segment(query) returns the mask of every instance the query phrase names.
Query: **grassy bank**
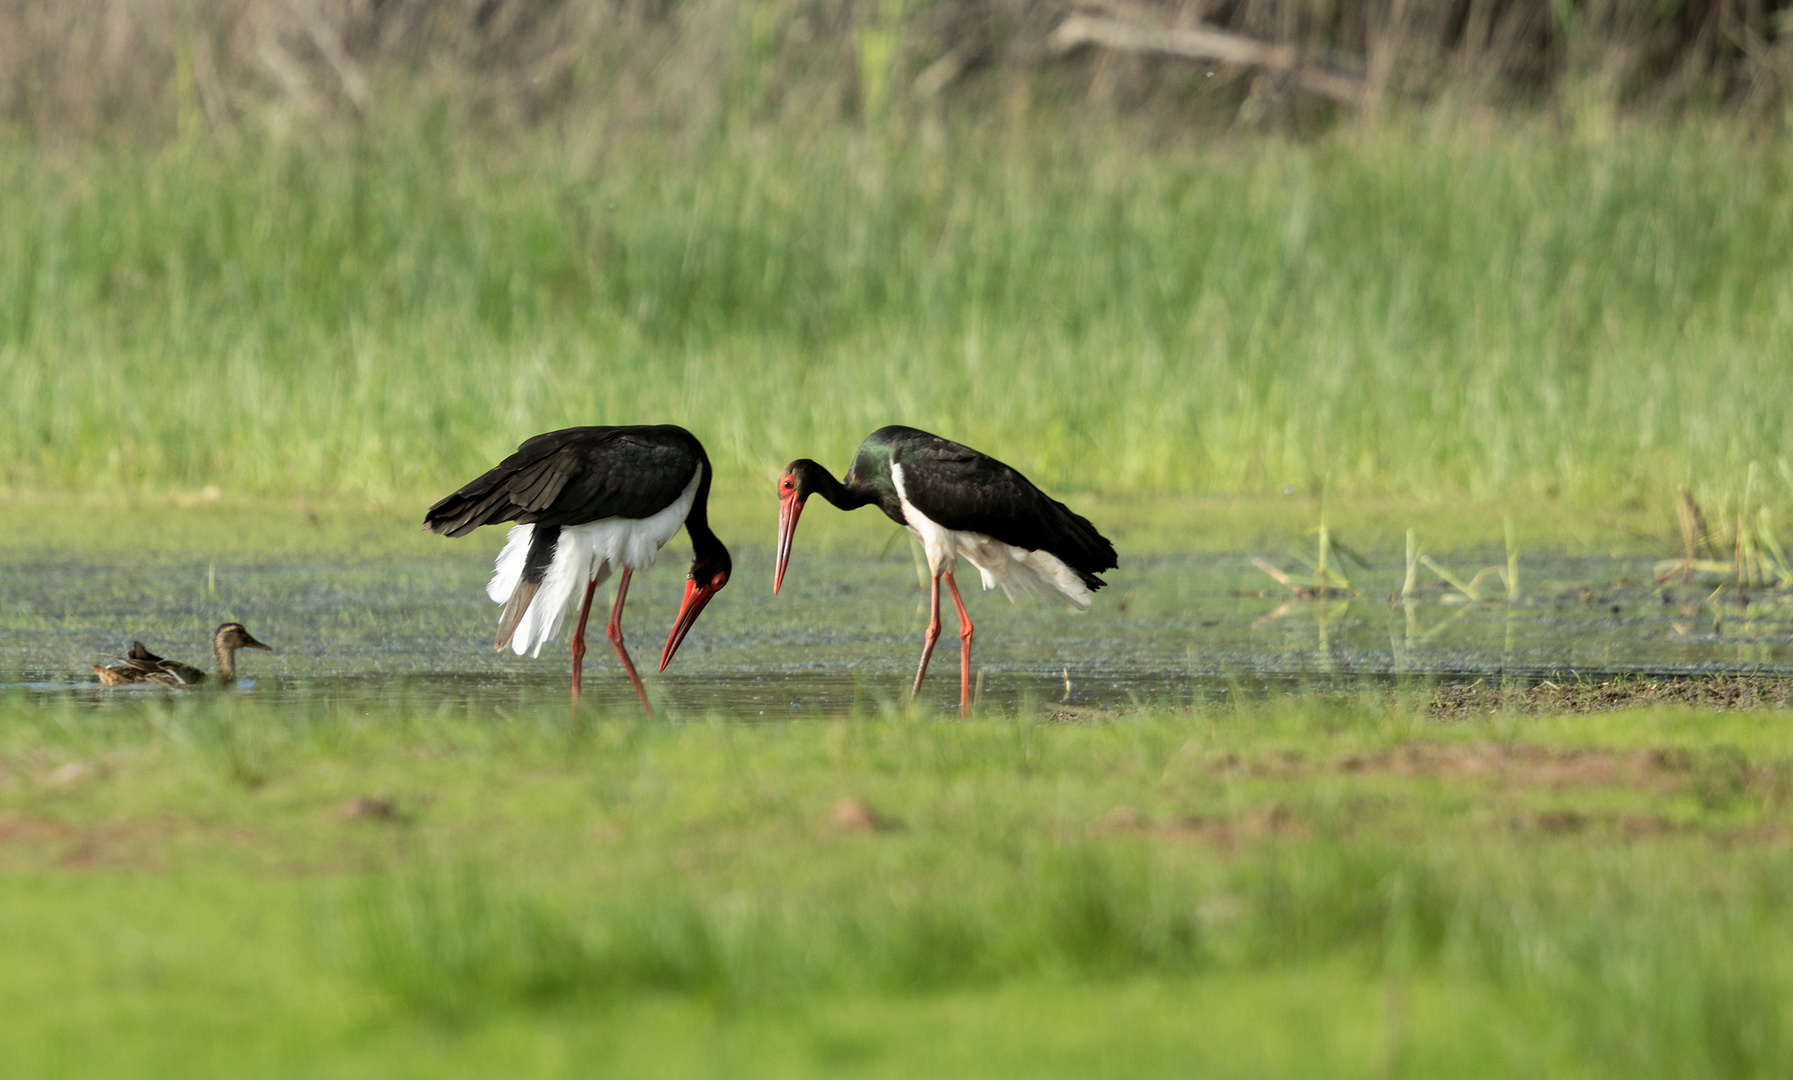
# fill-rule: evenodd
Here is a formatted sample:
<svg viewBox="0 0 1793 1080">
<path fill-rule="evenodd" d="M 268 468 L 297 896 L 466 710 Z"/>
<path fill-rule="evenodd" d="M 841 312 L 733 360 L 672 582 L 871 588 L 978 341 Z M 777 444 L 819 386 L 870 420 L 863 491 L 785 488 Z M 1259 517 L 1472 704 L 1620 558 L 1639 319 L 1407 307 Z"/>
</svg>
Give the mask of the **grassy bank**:
<svg viewBox="0 0 1793 1080">
<path fill-rule="evenodd" d="M 1125 716 L 1090 726 L 1011 716 L 956 723 L 894 719 L 749 725 L 606 718 L 569 731 L 563 715 L 476 718 L 262 707 L 198 695 L 85 708 L 0 699 L 0 927 L 9 961 L 0 972 L 0 1039 L 15 1076 L 169 1072 L 191 1077 L 282 1070 L 313 1075 L 585 1075 L 601 1067 L 644 1075 L 1089 1075 L 1314 1075 L 1769 1076 L 1788 1065 L 1786 840 L 1793 740 L 1787 713 L 1660 709 L 1578 717 L 1500 713 L 1439 722 L 1418 698 L 1280 701 L 1247 709 Z"/>
<path fill-rule="evenodd" d="M 1459 123 L 1356 130 L 1306 145 L 1240 140 L 1165 148 L 1120 135 L 1064 135 L 1039 124 L 958 128 L 905 140 L 837 132 L 802 138 L 745 130 L 684 149 L 581 145 L 541 134 L 495 144 L 428 117 L 330 142 L 240 133 L 152 152 L 0 144 L 0 422 L 0 478 L 13 489 L 157 492 L 218 486 L 227 493 L 415 500 L 459 482 L 533 432 L 564 424 L 672 420 L 701 433 L 727 485 L 759 484 L 787 458 L 808 453 L 840 467 L 861 435 L 883 422 L 908 421 L 995 451 L 1059 489 L 1127 494 L 1312 495 L 1665 507 L 1682 480 L 1712 505 L 1740 495 L 1750 461 L 1762 463 L 1760 498 L 1788 502 L 1793 449 L 1787 426 L 1793 227 L 1788 145 L 1695 126 L 1573 133 Z"/>
</svg>

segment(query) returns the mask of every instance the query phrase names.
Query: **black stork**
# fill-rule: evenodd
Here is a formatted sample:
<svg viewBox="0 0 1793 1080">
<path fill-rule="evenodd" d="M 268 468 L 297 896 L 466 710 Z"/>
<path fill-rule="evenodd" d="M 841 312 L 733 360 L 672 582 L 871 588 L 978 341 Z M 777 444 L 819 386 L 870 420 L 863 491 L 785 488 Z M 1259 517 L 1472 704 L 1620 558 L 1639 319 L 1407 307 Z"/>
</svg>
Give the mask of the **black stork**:
<svg viewBox="0 0 1793 1080">
<path fill-rule="evenodd" d="M 486 592 L 493 601 L 504 605 L 494 649 L 536 654 L 554 636 L 567 609 L 584 586 L 572 648 L 572 702 L 577 707 L 587 619 L 595 590 L 616 569 L 622 570 L 606 632 L 645 708 L 652 709 L 624 643 L 620 621 L 632 573 L 653 566 L 659 552 L 683 523 L 693 544 L 693 558 L 681 607 L 659 661 L 663 672 L 706 604 L 728 582 L 731 556 L 707 523 L 707 506 L 712 470 L 702 444 L 681 426 L 579 426 L 530 437 L 498 465 L 428 509 L 424 529 L 448 537 L 464 536 L 483 524 L 514 522 Z"/>
<path fill-rule="evenodd" d="M 959 555 L 978 568 L 985 590 L 1000 586 L 1012 602 L 1018 589 L 1046 597 L 1061 596 L 1080 611 L 1092 603 L 1092 591 L 1105 586 L 1098 573 L 1118 566 L 1115 548 L 1084 518 L 1042 492 L 1017 470 L 976 450 L 915 428 L 887 425 L 865 438 L 845 479 L 839 482 L 815 460 L 799 459 L 788 464 L 779 482 L 780 520 L 774 593 L 781 587 L 798 521 L 808 496 L 818 493 L 842 511 L 873 504 L 913 534 L 923 546 L 932 576 L 930 621 L 911 695 L 918 694 L 940 631 L 940 583 L 944 577 L 958 615 L 961 641 L 961 713 L 969 713 L 972 625 L 953 576 Z"/>
</svg>

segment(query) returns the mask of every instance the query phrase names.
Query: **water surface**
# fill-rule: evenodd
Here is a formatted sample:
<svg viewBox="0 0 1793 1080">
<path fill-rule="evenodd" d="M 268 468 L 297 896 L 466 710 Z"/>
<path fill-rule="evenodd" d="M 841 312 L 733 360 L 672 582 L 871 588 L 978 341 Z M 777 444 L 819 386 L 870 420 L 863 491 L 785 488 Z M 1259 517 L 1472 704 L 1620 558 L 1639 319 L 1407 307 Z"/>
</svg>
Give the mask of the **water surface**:
<svg viewBox="0 0 1793 1080">
<path fill-rule="evenodd" d="M 965 597 L 977 626 L 974 666 L 986 707 L 1065 701 L 1085 708 L 1365 685 L 1561 680 L 1615 675 L 1793 674 L 1793 604 L 1770 593 L 1739 603 L 1734 590 L 1653 581 L 1651 560 L 1534 554 L 1522 560 L 1519 600 L 1475 603 L 1434 581 L 1403 602 L 1397 595 L 1405 569 L 1398 554 L 1353 573 L 1354 596 L 1324 601 L 1296 600 L 1240 554 L 1129 559 L 1087 613 L 970 589 Z M 570 622 L 539 659 L 492 651 L 497 609 L 482 594 L 490 556 L 447 544 L 434 556 L 367 559 L 150 557 L 120 562 L 0 554 L 0 683 L 21 693 L 98 701 L 192 691 L 100 690 L 90 666 L 142 639 L 155 652 L 192 662 L 207 660 L 210 631 L 225 618 L 240 619 L 278 652 L 242 654 L 240 690 L 266 698 L 493 712 L 557 701 L 566 695 Z M 734 580 L 707 609 L 666 675 L 652 674 L 682 591 L 687 554 L 675 549 L 632 585 L 623 628 L 656 703 L 670 713 L 773 717 L 873 709 L 903 700 L 926 622 L 925 597 L 909 554 L 900 547 L 880 560 L 798 552 L 781 596 L 771 596 L 769 551 L 738 551 Z M 588 637 L 585 700 L 598 707 L 636 707 L 601 628 L 602 602 Z M 947 604 L 942 637 L 922 700 L 946 711 L 957 706 L 957 621 Z M 1505 557 L 1472 551 L 1447 559 L 1466 574 Z"/>
</svg>

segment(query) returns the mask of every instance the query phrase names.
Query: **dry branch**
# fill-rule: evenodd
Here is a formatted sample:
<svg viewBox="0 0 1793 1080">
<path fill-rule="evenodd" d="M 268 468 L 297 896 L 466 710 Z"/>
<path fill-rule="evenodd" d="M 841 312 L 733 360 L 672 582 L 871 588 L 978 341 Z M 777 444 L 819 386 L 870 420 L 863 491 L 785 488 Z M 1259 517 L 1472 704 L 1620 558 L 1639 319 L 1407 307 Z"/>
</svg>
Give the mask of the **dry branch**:
<svg viewBox="0 0 1793 1080">
<path fill-rule="evenodd" d="M 937 96 L 962 75 L 979 57 L 979 47 L 969 44 L 960 44 L 949 51 L 922 71 L 913 81 L 912 92 L 918 98 L 927 99 Z"/>
<path fill-rule="evenodd" d="M 337 77 L 345 95 L 357 109 L 364 109 L 369 103 L 368 81 L 359 66 L 346 50 L 336 28 L 329 24 L 315 7 L 297 2 L 289 4 L 289 9 Z"/>
<path fill-rule="evenodd" d="M 1345 599 L 1354 595 L 1351 590 L 1328 587 L 1321 585 L 1310 586 L 1302 584 L 1260 557 L 1254 557 L 1250 560 L 1255 567 L 1289 590 L 1296 600 L 1316 600 Z M 1280 609 L 1265 618 L 1279 618 L 1285 613 L 1285 609 Z"/>
<path fill-rule="evenodd" d="M 1073 14 L 1057 27 L 1048 41 L 1050 48 L 1062 54 L 1087 44 L 1131 52 L 1160 54 L 1263 68 L 1277 74 L 1291 74 L 1297 87 L 1344 104 L 1355 105 L 1362 100 L 1363 80 L 1307 63 L 1295 45 L 1273 44 L 1237 34 L 1210 29 L 1187 29 L 1165 28 L 1108 18 Z"/>
</svg>

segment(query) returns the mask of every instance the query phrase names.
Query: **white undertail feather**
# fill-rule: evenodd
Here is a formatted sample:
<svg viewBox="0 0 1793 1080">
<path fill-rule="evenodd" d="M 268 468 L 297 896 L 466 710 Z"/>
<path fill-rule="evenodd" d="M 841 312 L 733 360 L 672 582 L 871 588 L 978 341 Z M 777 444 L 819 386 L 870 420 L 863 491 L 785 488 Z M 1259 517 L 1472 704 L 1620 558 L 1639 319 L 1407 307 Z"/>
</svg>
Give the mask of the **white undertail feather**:
<svg viewBox="0 0 1793 1080">
<path fill-rule="evenodd" d="M 920 512 L 907 499 L 901 466 L 893 463 L 891 472 L 908 526 L 923 546 L 932 575 L 953 568 L 961 555 L 978 569 L 984 591 L 1000 587 L 1012 602 L 1020 591 L 1046 598 L 1061 597 L 1078 610 L 1088 609 L 1094 597 L 1079 575 L 1059 558 L 1043 550 L 1028 550 L 976 532 L 947 529 Z"/>
<path fill-rule="evenodd" d="M 595 580 L 600 585 L 615 571 L 627 566 L 639 572 L 654 565 L 660 549 L 675 535 L 690 511 L 703 470 L 700 465 L 678 500 L 646 519 L 613 518 L 561 528 L 552 562 L 537 593 L 523 615 L 511 639 L 511 648 L 519 655 L 539 655 L 542 646 L 555 637 L 567 612 L 582 600 L 587 583 Z M 504 605 L 520 582 L 535 526 L 526 524 L 513 526 L 496 561 L 494 573 L 486 589 L 489 599 Z"/>
</svg>

